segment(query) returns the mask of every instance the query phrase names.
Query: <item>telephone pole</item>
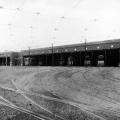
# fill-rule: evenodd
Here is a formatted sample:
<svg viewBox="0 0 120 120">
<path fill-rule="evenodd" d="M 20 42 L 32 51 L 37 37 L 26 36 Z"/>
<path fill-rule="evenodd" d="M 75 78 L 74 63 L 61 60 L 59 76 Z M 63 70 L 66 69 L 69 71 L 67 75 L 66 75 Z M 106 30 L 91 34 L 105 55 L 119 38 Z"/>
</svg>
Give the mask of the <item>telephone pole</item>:
<svg viewBox="0 0 120 120">
<path fill-rule="evenodd" d="M 86 65 L 86 61 L 87 49 L 87 44 L 86 46 L 87 39 L 85 39 L 85 67 Z"/>
</svg>

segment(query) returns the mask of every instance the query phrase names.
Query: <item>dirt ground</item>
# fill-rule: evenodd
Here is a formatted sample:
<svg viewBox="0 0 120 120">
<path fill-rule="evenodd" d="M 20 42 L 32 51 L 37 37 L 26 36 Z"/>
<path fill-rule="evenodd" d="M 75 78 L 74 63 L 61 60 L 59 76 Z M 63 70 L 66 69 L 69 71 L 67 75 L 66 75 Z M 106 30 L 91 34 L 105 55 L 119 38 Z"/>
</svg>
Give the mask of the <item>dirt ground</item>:
<svg viewBox="0 0 120 120">
<path fill-rule="evenodd" d="M 114 68 L 110 67 L 75 67 L 19 67 L 0 67 L 0 120 L 120 120 L 120 68 L 118 67 Z"/>
</svg>

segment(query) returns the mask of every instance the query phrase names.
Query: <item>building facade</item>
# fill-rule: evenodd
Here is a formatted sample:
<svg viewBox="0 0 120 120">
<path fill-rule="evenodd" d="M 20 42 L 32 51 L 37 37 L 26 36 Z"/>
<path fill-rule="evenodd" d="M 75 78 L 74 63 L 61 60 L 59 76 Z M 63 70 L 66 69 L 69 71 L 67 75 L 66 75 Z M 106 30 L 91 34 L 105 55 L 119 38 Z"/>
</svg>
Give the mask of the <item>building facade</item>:
<svg viewBox="0 0 120 120">
<path fill-rule="evenodd" d="M 69 45 L 59 46 L 53 46 L 45 48 L 35 49 L 27 50 L 23 50 L 20 52 L 22 57 L 22 61 L 21 65 L 28 66 L 119 66 L 120 60 L 120 39 L 116 39 L 118 40 L 110 40 L 106 41 L 94 42 L 85 43 Z"/>
<path fill-rule="evenodd" d="M 16 66 L 21 64 L 20 55 L 22 55 L 18 52 L 4 52 L 0 53 L 0 66 Z"/>
<path fill-rule="evenodd" d="M 116 39 L 118 40 L 110 40 L 106 41 L 94 42 L 85 43 L 69 45 L 59 46 L 51 46 L 51 47 L 35 49 L 23 50 L 20 52 L 6 52 L 0 53 L 0 66 L 109 66 L 116 66 L 116 67 L 120 65 L 120 39 Z"/>
</svg>

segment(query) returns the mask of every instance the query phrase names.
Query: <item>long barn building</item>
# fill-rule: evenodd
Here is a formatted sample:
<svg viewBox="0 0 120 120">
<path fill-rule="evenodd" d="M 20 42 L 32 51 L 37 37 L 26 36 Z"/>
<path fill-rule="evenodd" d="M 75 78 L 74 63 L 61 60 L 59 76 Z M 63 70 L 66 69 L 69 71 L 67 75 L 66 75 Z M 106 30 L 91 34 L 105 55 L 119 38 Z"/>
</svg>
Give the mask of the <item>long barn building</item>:
<svg viewBox="0 0 120 120">
<path fill-rule="evenodd" d="M 45 48 L 37 49 L 25 50 L 21 51 L 22 57 L 22 65 L 42 66 L 119 66 L 120 60 L 120 39 L 115 39 L 117 40 L 110 40 L 106 41 L 94 42 L 85 43 L 69 45 L 59 46 L 53 46 Z"/>
<path fill-rule="evenodd" d="M 8 65 L 14 66 L 18 65 L 25 66 L 119 66 L 120 64 L 120 39 L 115 39 L 117 40 L 110 40 L 106 41 L 94 42 L 85 43 L 69 45 L 59 46 L 51 46 L 51 47 L 35 49 L 23 50 L 20 52 L 8 52 L 0 53 L 0 65 Z"/>
</svg>

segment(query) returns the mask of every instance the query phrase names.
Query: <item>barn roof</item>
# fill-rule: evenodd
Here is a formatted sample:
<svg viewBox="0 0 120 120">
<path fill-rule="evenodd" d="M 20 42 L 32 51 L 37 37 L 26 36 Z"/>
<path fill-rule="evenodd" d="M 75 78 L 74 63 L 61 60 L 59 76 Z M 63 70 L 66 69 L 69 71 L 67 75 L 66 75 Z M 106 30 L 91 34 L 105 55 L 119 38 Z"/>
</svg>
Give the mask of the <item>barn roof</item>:
<svg viewBox="0 0 120 120">
<path fill-rule="evenodd" d="M 86 48 L 88 51 L 95 50 L 100 50 L 111 49 L 115 49 L 120 48 L 120 39 L 115 39 L 113 40 L 100 41 L 94 42 L 87 42 L 86 44 Z M 74 52 L 85 51 L 85 43 L 81 43 L 79 44 L 64 45 L 60 46 L 54 46 L 53 49 L 54 53 L 61 53 L 70 52 Z M 29 55 L 34 55 L 47 54 L 51 54 L 52 52 L 52 47 L 47 47 L 45 48 L 39 48 L 27 50 L 23 50 L 21 51 L 23 55 L 23 56 L 27 55 L 31 54 Z"/>
<path fill-rule="evenodd" d="M 10 52 L 1 52 L 0 54 L 0 58 L 7 57 L 15 56 L 19 54 L 18 52 L 12 52 L 8 51 Z"/>
</svg>

